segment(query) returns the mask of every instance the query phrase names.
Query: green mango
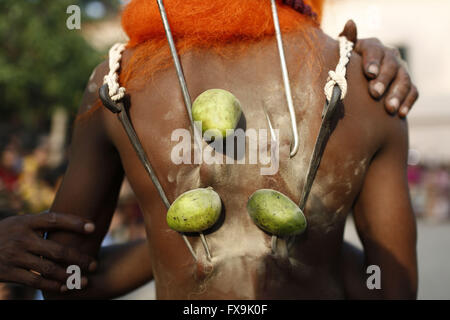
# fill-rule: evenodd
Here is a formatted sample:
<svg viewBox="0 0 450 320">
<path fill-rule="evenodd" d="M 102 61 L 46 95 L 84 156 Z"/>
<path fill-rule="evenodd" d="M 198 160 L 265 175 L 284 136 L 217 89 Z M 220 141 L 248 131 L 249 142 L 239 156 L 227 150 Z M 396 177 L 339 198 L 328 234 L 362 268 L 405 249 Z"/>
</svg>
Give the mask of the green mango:
<svg viewBox="0 0 450 320">
<path fill-rule="evenodd" d="M 242 113 L 241 105 L 238 99 L 231 93 L 225 90 L 219 89 L 210 89 L 199 95 L 194 102 L 192 108 L 193 121 L 202 121 L 202 132 L 203 134 L 208 130 L 215 135 L 223 138 L 227 138 L 227 129 L 235 129 L 238 123 Z"/>
<path fill-rule="evenodd" d="M 247 203 L 247 210 L 254 223 L 264 230 L 274 235 L 281 236 L 291 236 L 301 234 L 306 228 L 307 224 L 305 216 L 298 206 L 293 201 L 283 194 L 277 191 L 269 189 L 261 189 L 252 194 Z"/>
<path fill-rule="evenodd" d="M 179 232 L 201 232 L 210 228 L 216 223 L 220 216 L 222 206 L 220 197 L 211 187 L 204 189 L 202 188 L 189 191 L 182 194 L 175 200 L 169 209 L 167 215 L 167 222 L 170 228 Z"/>
</svg>

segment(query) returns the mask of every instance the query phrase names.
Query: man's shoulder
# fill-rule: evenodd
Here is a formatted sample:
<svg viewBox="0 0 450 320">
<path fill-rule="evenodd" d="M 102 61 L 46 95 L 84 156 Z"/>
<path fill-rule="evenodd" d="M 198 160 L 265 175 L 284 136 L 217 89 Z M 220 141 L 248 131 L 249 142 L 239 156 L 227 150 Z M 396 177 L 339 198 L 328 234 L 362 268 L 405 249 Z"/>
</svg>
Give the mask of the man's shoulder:
<svg viewBox="0 0 450 320">
<path fill-rule="evenodd" d="M 107 121 L 108 115 L 99 96 L 99 89 L 103 84 L 105 75 L 109 72 L 109 64 L 106 59 L 97 65 L 92 72 L 87 82 L 85 89 L 74 125 L 73 139 L 76 141 L 85 141 L 86 137 L 94 141 L 103 143 L 109 140 L 107 132 Z M 79 137 L 85 137 L 80 140 Z"/>
<path fill-rule="evenodd" d="M 109 68 L 108 61 L 104 60 L 95 67 L 90 76 L 87 83 L 80 106 L 78 110 L 78 115 L 79 117 L 95 108 L 98 108 L 100 101 L 98 91 L 102 85 L 104 80 L 104 76 L 108 73 Z"/>
<path fill-rule="evenodd" d="M 385 110 L 384 103 L 385 95 L 377 100 L 372 98 L 369 92 L 369 81 L 364 74 L 362 66 L 362 58 L 357 52 L 352 51 L 351 57 L 347 67 L 346 77 L 347 81 L 347 94 L 344 100 L 344 118 L 347 118 L 345 122 L 352 122 L 354 126 L 362 128 L 381 146 L 394 135 L 406 140 L 408 133 L 407 126 L 407 121 L 398 118 L 396 115 L 389 115 Z M 317 41 L 322 59 L 321 66 L 322 72 L 326 73 L 323 77 L 327 77 L 328 71 L 335 70 L 339 60 L 340 49 L 339 42 L 326 34 L 320 30 L 315 30 L 312 34 Z"/>
</svg>

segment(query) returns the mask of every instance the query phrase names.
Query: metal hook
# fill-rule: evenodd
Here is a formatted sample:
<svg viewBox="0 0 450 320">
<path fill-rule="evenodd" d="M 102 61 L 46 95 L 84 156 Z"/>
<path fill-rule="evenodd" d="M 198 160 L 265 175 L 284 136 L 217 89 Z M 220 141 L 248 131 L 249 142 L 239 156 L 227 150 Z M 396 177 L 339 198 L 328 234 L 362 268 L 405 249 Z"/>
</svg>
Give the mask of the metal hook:
<svg viewBox="0 0 450 320">
<path fill-rule="evenodd" d="M 157 2 L 167 38 L 172 56 L 175 66 L 178 78 L 183 95 L 185 105 L 189 118 L 190 122 L 194 135 L 194 141 L 197 145 L 201 143 L 201 136 L 199 131 L 197 127 L 194 123 L 192 113 L 192 106 L 191 99 L 179 57 L 173 37 L 164 4 L 162 0 L 157 0 Z M 203 233 L 199 233 L 205 250 L 207 254 L 208 259 L 211 260 L 211 256 L 209 248 Z"/>
<path fill-rule="evenodd" d="M 333 88 L 333 92 L 330 101 L 326 101 L 322 115 L 322 122 L 319 130 L 306 174 L 305 183 L 302 192 L 299 204 L 299 208 L 304 212 L 309 195 L 317 172 L 324 152 L 328 137 L 331 133 L 331 122 L 338 108 L 338 103 L 340 100 L 342 92 L 339 86 L 335 85 Z M 295 235 L 288 240 L 288 248 L 292 247 L 295 241 Z"/>
<path fill-rule="evenodd" d="M 285 56 L 282 37 L 277 8 L 275 0 L 271 0 L 272 9 L 272 13 L 279 52 L 282 72 L 285 90 L 286 97 L 288 105 L 291 120 L 291 124 L 294 140 L 292 145 L 291 143 L 291 147 L 290 158 L 294 157 L 297 153 L 299 148 L 299 139 L 296 118 L 291 89 Z"/>
<path fill-rule="evenodd" d="M 176 70 L 179 82 L 182 92 L 185 105 L 189 118 L 192 129 L 194 133 L 194 139 L 198 144 L 201 139 L 199 139 L 199 133 L 198 129 L 195 125 L 193 120 L 192 111 L 192 104 L 191 99 L 179 57 L 173 37 L 167 15 L 164 4 L 162 0 L 157 0 L 157 2 L 162 20 L 168 42 Z"/>
<path fill-rule="evenodd" d="M 130 141 L 146 171 L 150 177 L 162 200 L 168 210 L 170 207 L 170 203 L 157 176 L 154 171 L 146 154 L 133 127 L 122 102 L 116 103 L 110 98 L 108 84 L 104 84 L 99 90 L 99 95 L 105 107 L 109 109 L 113 113 L 117 114 L 120 121 L 125 130 Z M 193 257 L 197 262 L 197 257 L 191 245 L 186 236 L 182 233 L 182 237 Z"/>
<path fill-rule="evenodd" d="M 165 8 L 164 4 L 162 0 L 157 0 L 158 5 L 160 13 L 164 27 L 166 35 L 170 48 L 171 53 L 173 58 L 177 74 L 180 84 L 185 104 L 189 117 L 192 126 L 194 125 L 192 115 L 191 104 L 191 100 L 180 61 L 170 27 Z"/>
</svg>

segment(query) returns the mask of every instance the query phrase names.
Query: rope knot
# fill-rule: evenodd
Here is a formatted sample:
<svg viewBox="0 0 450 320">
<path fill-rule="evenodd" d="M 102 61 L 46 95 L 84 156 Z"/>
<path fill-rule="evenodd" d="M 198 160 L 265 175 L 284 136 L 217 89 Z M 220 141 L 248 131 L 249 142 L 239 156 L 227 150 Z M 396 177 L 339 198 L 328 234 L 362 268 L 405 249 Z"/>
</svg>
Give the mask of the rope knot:
<svg viewBox="0 0 450 320">
<path fill-rule="evenodd" d="M 325 86 L 325 93 L 328 101 L 330 101 L 332 96 L 334 86 L 337 85 L 340 87 L 341 91 L 341 99 L 342 101 L 345 97 L 347 93 L 347 81 L 345 75 L 338 73 L 334 71 L 329 71 L 328 75 L 329 75 L 327 82 Z"/>
<path fill-rule="evenodd" d="M 346 68 L 351 56 L 351 52 L 353 49 L 354 44 L 345 37 L 339 37 L 340 53 L 340 59 L 335 71 L 329 71 L 327 82 L 324 89 L 327 100 L 330 101 L 332 96 L 334 86 L 337 85 L 341 88 L 341 101 L 346 97 L 348 87 L 346 77 Z"/>
<path fill-rule="evenodd" d="M 120 61 L 122 57 L 122 54 L 125 49 L 125 45 L 121 43 L 117 43 L 109 50 L 109 72 L 104 78 L 104 84 L 108 84 L 109 94 L 112 101 L 116 102 L 124 98 L 126 92 L 126 88 L 120 87 L 119 80 L 118 70 L 120 69 Z"/>
</svg>

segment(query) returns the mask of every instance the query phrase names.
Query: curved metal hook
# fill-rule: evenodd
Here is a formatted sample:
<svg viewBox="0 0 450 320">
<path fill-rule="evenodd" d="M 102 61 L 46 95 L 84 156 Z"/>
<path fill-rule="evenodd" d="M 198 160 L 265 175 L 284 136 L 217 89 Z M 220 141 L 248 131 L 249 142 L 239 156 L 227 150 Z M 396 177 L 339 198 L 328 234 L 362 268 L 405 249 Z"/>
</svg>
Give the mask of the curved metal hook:
<svg viewBox="0 0 450 320">
<path fill-rule="evenodd" d="M 109 87 L 106 83 L 100 87 L 99 92 L 99 96 L 102 101 L 103 104 L 107 109 L 116 114 L 121 112 L 122 110 L 111 98 L 109 94 Z"/>
<path fill-rule="evenodd" d="M 200 147 L 201 135 L 198 129 L 195 125 L 193 120 L 192 111 L 192 104 L 190 95 L 187 86 L 184 74 L 179 57 L 173 37 L 167 15 L 164 4 L 162 0 L 157 0 L 157 2 L 162 20 L 166 35 L 174 62 L 179 82 L 182 92 L 185 105 L 194 135 L 194 140 L 196 144 Z"/>
<path fill-rule="evenodd" d="M 271 0 L 272 8 L 272 12 L 275 30 L 279 52 L 282 72 L 285 90 L 286 97 L 288 105 L 291 120 L 291 124 L 294 140 L 292 145 L 291 143 L 291 147 L 290 158 L 294 157 L 297 153 L 299 148 L 299 140 L 297 124 L 290 83 L 284 50 L 282 37 L 277 8 L 275 0 Z"/>
<path fill-rule="evenodd" d="M 333 92 L 330 101 L 326 101 L 325 104 L 322 115 L 322 122 L 316 140 L 312 155 L 311 156 L 308 168 L 306 173 L 305 182 L 302 192 L 299 204 L 299 208 L 304 212 L 309 195 L 317 172 L 326 146 L 329 136 L 332 132 L 331 123 L 338 107 L 342 92 L 339 86 L 336 84 L 333 88 Z M 288 240 L 288 248 L 292 247 L 292 246 L 295 241 L 295 235 Z"/>
<path fill-rule="evenodd" d="M 117 114 L 120 121 L 129 139 L 139 158 L 160 196 L 167 209 L 170 209 L 170 203 L 157 176 L 152 167 L 136 133 L 127 114 L 122 102 L 117 103 L 112 100 L 109 95 L 109 89 L 108 84 L 104 84 L 99 90 L 99 95 L 102 102 L 106 108 L 115 114 Z M 182 237 L 194 259 L 197 261 L 197 257 L 189 241 L 183 233 Z"/>
</svg>

